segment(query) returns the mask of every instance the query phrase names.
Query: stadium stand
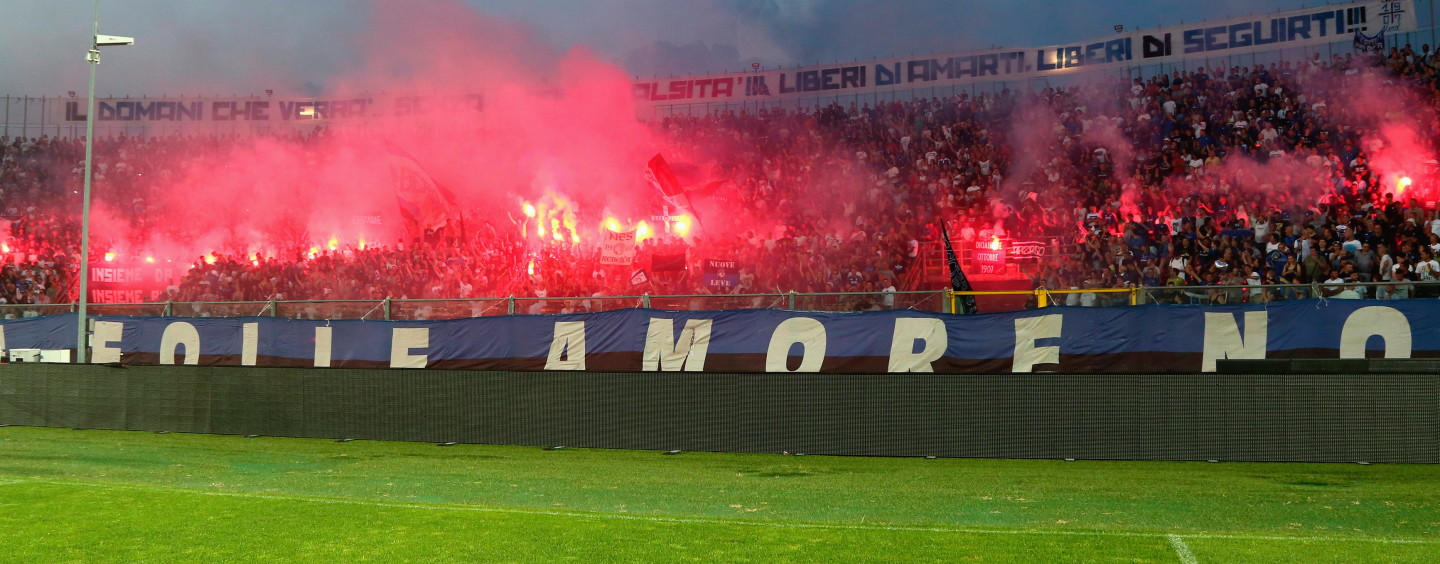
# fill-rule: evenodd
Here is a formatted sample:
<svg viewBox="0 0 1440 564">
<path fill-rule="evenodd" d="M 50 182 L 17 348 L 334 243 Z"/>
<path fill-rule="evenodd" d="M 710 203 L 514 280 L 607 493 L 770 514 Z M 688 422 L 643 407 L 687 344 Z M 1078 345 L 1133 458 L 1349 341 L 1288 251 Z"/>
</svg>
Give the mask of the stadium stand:
<svg viewBox="0 0 1440 564">
<path fill-rule="evenodd" d="M 1413 173 L 1405 186 L 1385 186 L 1364 139 L 1379 120 L 1350 101 L 1349 91 L 1378 76 L 1399 99 L 1389 103 L 1415 112 L 1422 131 L 1434 131 L 1440 59 L 1407 46 L 1380 57 L 1340 56 L 1257 66 L 1173 72 L 1141 79 L 1108 78 L 1071 87 L 870 104 L 664 118 L 651 123 L 683 155 L 711 155 L 717 188 L 705 196 L 754 229 L 702 237 L 653 237 L 639 251 L 644 260 L 690 253 L 679 271 L 652 272 L 650 294 L 708 293 L 698 274 L 698 257 L 733 259 L 745 268 L 733 292 L 874 292 L 941 287 L 913 275 L 923 247 L 936 245 L 942 220 L 963 244 L 1003 237 L 1045 240 L 1053 251 L 1024 274 L 1044 289 L 1218 286 L 1163 294 L 1163 301 L 1219 303 L 1284 299 L 1296 294 L 1271 284 L 1368 283 L 1361 287 L 1322 287 L 1323 296 L 1407 299 L 1424 295 L 1407 282 L 1437 280 L 1440 225 L 1434 205 L 1435 167 Z M 219 252 L 195 259 L 179 282 L 155 298 L 159 301 L 593 296 L 627 294 L 631 281 L 603 274 L 596 246 L 557 244 L 534 250 L 513 233 L 490 228 L 455 234 L 429 234 L 409 244 L 288 252 L 254 257 Z M 9 223 L 0 303 L 43 304 L 75 300 L 82 140 L 45 137 L 0 139 L 0 207 Z M 123 211 L 141 233 L 166 230 L 154 193 L 178 170 L 225 160 L 245 138 L 177 136 L 100 138 L 95 145 L 97 198 Z M 329 141 L 323 133 L 276 138 L 299 152 Z M 594 305 L 571 300 L 556 307 L 582 312 Z M 1433 156 L 1433 140 L 1424 136 L 1418 148 Z M 855 309 L 884 307 L 862 301 Z"/>
</svg>

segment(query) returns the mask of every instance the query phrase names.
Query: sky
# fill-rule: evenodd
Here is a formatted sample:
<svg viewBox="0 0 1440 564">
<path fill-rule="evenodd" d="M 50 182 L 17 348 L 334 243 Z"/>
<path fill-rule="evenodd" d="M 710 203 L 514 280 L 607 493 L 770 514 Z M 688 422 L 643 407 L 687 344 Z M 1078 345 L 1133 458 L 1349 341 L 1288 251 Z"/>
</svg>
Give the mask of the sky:
<svg viewBox="0 0 1440 564">
<path fill-rule="evenodd" d="M 955 52 L 982 48 L 1043 46 L 1106 36 L 1116 24 L 1141 29 L 1314 6 L 1317 0 L 1223 0 L 1203 2 L 1167 0 L 1122 0 L 1075 2 L 1052 0 L 971 1 L 833 0 L 409 0 L 413 2 L 456 2 L 532 40 L 515 44 L 543 45 L 560 52 L 581 48 L 637 77 L 697 74 L 748 69 L 753 62 L 769 68 L 915 54 Z M 318 95 L 359 70 L 356 54 L 385 42 L 375 36 L 376 20 L 387 16 L 383 0 L 103 0 L 100 33 L 136 37 L 136 46 L 105 48 L 97 88 L 100 96 L 249 95 L 270 89 L 281 95 Z M 58 95 L 87 89 L 87 70 L 84 60 L 92 24 L 92 0 L 5 0 L 0 3 L 0 95 Z M 436 29 L 474 23 L 438 21 Z M 527 53 L 510 53 L 522 62 Z M 493 32 L 488 26 L 473 33 Z"/>
</svg>

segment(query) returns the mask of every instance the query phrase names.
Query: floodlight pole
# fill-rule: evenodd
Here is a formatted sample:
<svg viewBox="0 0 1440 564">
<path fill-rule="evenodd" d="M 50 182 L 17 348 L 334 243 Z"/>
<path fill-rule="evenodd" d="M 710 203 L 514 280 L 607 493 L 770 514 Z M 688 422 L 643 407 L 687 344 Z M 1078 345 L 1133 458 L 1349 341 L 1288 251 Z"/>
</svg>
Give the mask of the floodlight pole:
<svg viewBox="0 0 1440 564">
<path fill-rule="evenodd" d="M 87 314 L 88 304 L 89 235 L 93 160 L 95 108 L 96 69 L 100 61 L 99 10 L 100 0 L 94 0 L 92 46 L 85 59 L 90 64 L 86 127 L 85 159 L 83 178 L 81 250 L 79 270 L 79 289 L 77 313 L 77 330 L 76 363 L 87 363 L 89 359 Z M 115 45 L 114 40 L 123 38 L 107 38 L 107 44 Z"/>
</svg>

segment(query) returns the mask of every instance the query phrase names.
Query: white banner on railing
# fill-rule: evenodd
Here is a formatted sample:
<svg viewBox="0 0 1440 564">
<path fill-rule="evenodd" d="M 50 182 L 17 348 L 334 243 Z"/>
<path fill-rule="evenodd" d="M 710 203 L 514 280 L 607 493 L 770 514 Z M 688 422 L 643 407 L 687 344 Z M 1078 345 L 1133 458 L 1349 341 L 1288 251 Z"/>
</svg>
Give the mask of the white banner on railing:
<svg viewBox="0 0 1440 564">
<path fill-rule="evenodd" d="M 807 96 L 857 95 L 903 89 L 1052 76 L 1087 70 L 1204 59 L 1260 51 L 1375 38 L 1416 30 L 1413 0 L 1369 1 L 1321 6 L 1258 16 L 1119 33 L 1112 36 L 1070 44 L 921 56 L 754 72 L 677 77 L 636 82 L 633 93 L 642 104 L 661 105 L 714 102 L 760 101 Z"/>
<path fill-rule="evenodd" d="M 764 102 L 841 95 L 863 95 L 900 90 L 1056 76 L 1097 69 L 1120 69 L 1146 64 L 1198 61 L 1254 52 L 1346 42 L 1372 45 L 1388 36 L 1417 30 L 1413 0 L 1372 0 L 1300 9 L 1266 15 L 1127 32 L 1071 44 L 929 55 L 754 72 L 699 75 L 637 81 L 632 88 L 639 107 L 716 102 Z M 181 128 L 199 124 L 224 127 L 302 126 L 367 119 L 407 119 L 418 115 L 482 111 L 484 104 L 482 94 L 442 95 L 369 95 L 327 98 L 304 98 L 259 96 L 204 98 L 109 98 L 96 100 L 95 119 L 102 126 L 157 126 Z M 5 98 L 3 112 L 7 127 L 61 128 L 84 125 L 88 114 L 85 98 L 24 98 Z"/>
<path fill-rule="evenodd" d="M 316 124 L 327 121 L 363 119 L 406 119 L 421 115 L 440 113 L 474 112 L 483 110 L 483 97 L 477 94 L 424 96 L 410 95 L 358 96 L 325 99 L 276 97 L 170 98 L 105 98 L 96 100 L 95 120 L 102 125 L 177 125 L 203 123 L 214 125 L 268 123 L 291 125 Z M 84 125 L 87 118 L 87 100 L 83 98 L 25 98 L 26 108 L 21 108 L 17 97 L 15 107 L 5 111 L 13 118 L 23 113 L 25 124 L 53 126 Z"/>
</svg>

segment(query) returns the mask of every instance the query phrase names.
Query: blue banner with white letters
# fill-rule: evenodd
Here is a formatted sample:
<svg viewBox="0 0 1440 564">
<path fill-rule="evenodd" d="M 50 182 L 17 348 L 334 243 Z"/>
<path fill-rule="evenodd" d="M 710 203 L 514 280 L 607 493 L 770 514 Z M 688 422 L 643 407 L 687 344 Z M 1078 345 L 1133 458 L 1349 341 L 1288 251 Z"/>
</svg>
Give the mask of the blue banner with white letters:
<svg viewBox="0 0 1440 564">
<path fill-rule="evenodd" d="M 437 368 L 495 370 L 528 370 L 878 373 L 883 372 L 1208 372 L 1222 359 L 1345 358 L 1440 358 L 1440 300 L 1344 300 L 1330 299 L 1222 306 L 1053 307 L 1015 312 L 962 316 L 905 310 L 850 313 L 795 312 L 769 309 L 683 312 L 641 309 L 570 315 L 521 315 L 428 321 L 310 320 L 263 317 L 210 318 L 94 316 L 91 357 L 96 363 L 375 368 Z M 0 322 L 0 346 L 9 349 L 74 349 L 76 334 L 74 313 Z"/>
</svg>

